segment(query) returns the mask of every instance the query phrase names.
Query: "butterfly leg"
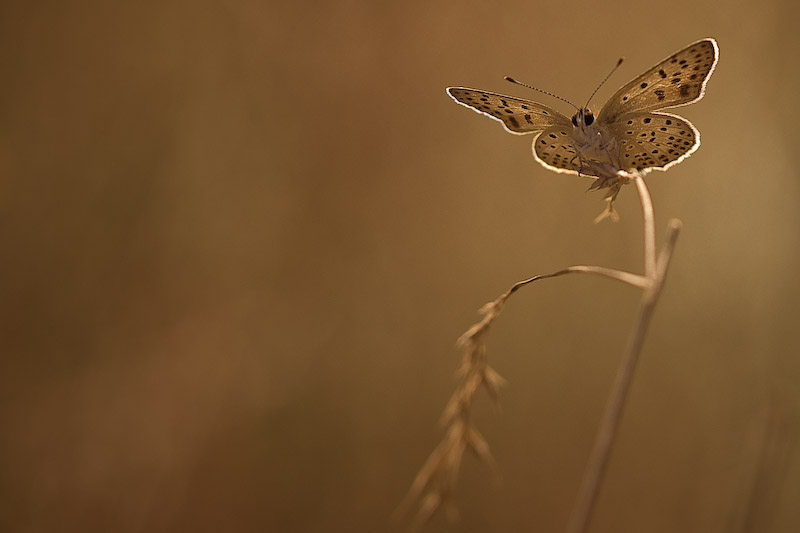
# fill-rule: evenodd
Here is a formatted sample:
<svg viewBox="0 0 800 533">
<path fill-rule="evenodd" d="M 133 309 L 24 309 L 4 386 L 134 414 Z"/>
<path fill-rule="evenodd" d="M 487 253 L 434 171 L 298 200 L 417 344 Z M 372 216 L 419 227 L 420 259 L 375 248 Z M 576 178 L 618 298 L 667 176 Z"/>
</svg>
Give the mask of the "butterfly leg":
<svg viewBox="0 0 800 533">
<path fill-rule="evenodd" d="M 606 152 L 608 159 L 614 163 L 619 170 L 623 170 L 622 165 L 621 159 L 622 153 L 622 147 L 621 143 L 616 143 L 615 146 L 616 150 L 612 153 L 607 147 Z"/>
<path fill-rule="evenodd" d="M 578 174 L 597 178 L 601 188 L 605 179 L 616 172 L 617 168 L 610 168 L 616 166 L 610 163 L 611 160 L 607 153 L 607 149 L 604 148 L 600 149 L 605 151 L 606 157 L 602 157 L 603 151 L 596 154 L 588 147 L 575 147 L 575 156 L 569 161 L 572 165 L 577 157 L 579 164 Z"/>
<path fill-rule="evenodd" d="M 584 174 L 584 168 L 591 168 L 592 166 L 589 160 L 584 157 L 580 149 L 576 148 L 575 151 L 575 155 L 569 160 L 570 165 L 574 165 L 576 158 L 578 161 L 578 168 L 577 170 L 579 177 L 586 176 L 591 176 L 588 174 Z"/>
<path fill-rule="evenodd" d="M 584 167 L 583 162 L 583 158 L 579 155 L 581 154 L 577 154 L 569 161 L 570 165 L 574 165 L 574 162 L 577 157 L 578 161 L 578 168 L 577 172 L 579 177 L 583 177 L 583 169 Z"/>
</svg>

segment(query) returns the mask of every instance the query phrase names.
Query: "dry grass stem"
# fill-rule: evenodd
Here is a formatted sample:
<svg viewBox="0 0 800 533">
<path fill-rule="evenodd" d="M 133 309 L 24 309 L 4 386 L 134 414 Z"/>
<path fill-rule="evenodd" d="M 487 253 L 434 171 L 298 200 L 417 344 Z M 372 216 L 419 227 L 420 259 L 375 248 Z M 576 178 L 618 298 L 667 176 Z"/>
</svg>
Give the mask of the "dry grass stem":
<svg viewBox="0 0 800 533">
<path fill-rule="evenodd" d="M 679 221 L 673 220 L 670 224 L 664 248 L 658 259 L 657 268 L 652 284 L 644 289 L 635 326 L 626 354 L 619 367 L 588 464 L 584 476 L 576 503 L 567 529 L 568 533 L 584 533 L 588 527 L 610 456 L 614 440 L 617 434 L 635 370 L 654 308 L 664 282 L 668 266 L 681 225 Z"/>
<path fill-rule="evenodd" d="M 419 529 L 442 508 L 449 509 L 452 516 L 456 514 L 452 499 L 464 453 L 468 449 L 490 466 L 499 478 L 499 473 L 487 443 L 470 420 L 472 405 L 479 391 L 484 389 L 496 405 L 500 389 L 506 382 L 488 363 L 486 339 L 490 326 L 500 314 L 509 297 L 521 288 L 539 280 L 575 273 L 586 273 L 598 275 L 626 283 L 643 291 L 637 322 L 625 357 L 621 363 L 569 525 L 569 533 L 582 533 L 586 531 L 606 467 L 649 322 L 664 280 L 680 227 L 680 221 L 671 221 L 665 244 L 660 254 L 656 256 L 654 213 L 648 190 L 640 173 L 622 171 L 596 163 L 592 169 L 598 177 L 592 188 L 608 188 L 607 207 L 596 220 L 619 218 L 613 206 L 623 184 L 631 182 L 636 184 L 642 208 L 644 231 L 644 275 L 593 265 L 574 265 L 552 273 L 539 275 L 517 282 L 499 297 L 481 308 L 482 319 L 470 327 L 456 342 L 463 354 L 456 389 L 447 404 L 440 420 L 445 430 L 443 439 L 431 454 L 418 474 L 399 510 L 405 512 L 416 506 L 417 510 L 411 529 Z"/>
</svg>

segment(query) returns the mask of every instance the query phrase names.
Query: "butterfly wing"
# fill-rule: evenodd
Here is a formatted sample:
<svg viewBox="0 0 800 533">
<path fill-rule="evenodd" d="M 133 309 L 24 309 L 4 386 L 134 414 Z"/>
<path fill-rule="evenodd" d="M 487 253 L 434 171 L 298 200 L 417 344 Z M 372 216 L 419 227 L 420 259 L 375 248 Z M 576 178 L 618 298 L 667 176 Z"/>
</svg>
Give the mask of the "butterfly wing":
<svg viewBox="0 0 800 533">
<path fill-rule="evenodd" d="M 558 125 L 549 128 L 538 135 L 533 142 L 533 150 L 534 158 L 545 167 L 556 172 L 563 173 L 579 174 L 581 166 L 577 151 L 571 139 L 572 124 L 568 124 L 568 126 Z"/>
<path fill-rule="evenodd" d="M 576 157 L 577 152 L 569 140 L 573 126 L 567 117 L 547 106 L 532 101 L 469 88 L 452 87 L 447 89 L 448 94 L 458 103 L 501 122 L 507 131 L 518 135 L 534 133 L 540 133 L 533 140 L 533 153 L 536 160 L 548 169 L 560 172 L 577 174 L 579 167 Z"/>
<path fill-rule="evenodd" d="M 637 113 L 606 126 L 613 136 L 618 140 L 618 158 L 623 168 L 635 168 L 641 171 L 654 168 L 664 170 L 680 162 L 696 150 L 700 144 L 700 135 L 696 128 L 688 121 L 678 116 L 665 113 Z"/>
<path fill-rule="evenodd" d="M 709 38 L 698 41 L 671 55 L 625 85 L 615 93 L 603 107 L 598 116 L 598 122 L 602 124 L 611 124 L 632 113 L 641 113 L 689 104 L 700 100 L 703 96 L 706 84 L 717 63 L 718 57 L 718 47 L 715 40 Z"/>
<path fill-rule="evenodd" d="M 547 106 L 532 101 L 474 89 L 459 87 L 449 87 L 446 91 L 456 102 L 502 123 L 505 129 L 511 133 L 519 135 L 540 132 L 555 125 L 573 127 L 568 118 Z"/>
</svg>

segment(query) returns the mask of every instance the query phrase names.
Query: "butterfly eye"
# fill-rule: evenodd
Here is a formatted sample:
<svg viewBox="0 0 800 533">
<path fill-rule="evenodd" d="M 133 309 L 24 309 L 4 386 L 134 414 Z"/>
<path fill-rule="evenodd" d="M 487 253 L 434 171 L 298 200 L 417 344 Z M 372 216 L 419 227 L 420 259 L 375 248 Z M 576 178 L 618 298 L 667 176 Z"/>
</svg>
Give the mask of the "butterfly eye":
<svg viewBox="0 0 800 533">
<path fill-rule="evenodd" d="M 594 117 L 592 113 L 587 109 L 584 114 L 584 122 L 587 126 L 592 124 L 594 121 Z"/>
<path fill-rule="evenodd" d="M 573 116 L 571 120 L 573 125 L 576 127 L 578 126 L 577 118 L 577 114 Z"/>
</svg>

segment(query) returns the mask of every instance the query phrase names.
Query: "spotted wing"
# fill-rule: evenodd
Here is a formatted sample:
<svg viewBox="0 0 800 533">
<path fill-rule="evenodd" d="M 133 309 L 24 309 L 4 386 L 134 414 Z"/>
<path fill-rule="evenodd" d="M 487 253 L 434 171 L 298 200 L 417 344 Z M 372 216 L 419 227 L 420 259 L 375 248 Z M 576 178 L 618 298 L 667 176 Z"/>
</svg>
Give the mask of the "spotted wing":
<svg viewBox="0 0 800 533">
<path fill-rule="evenodd" d="M 689 104 L 700 100 L 703 96 L 707 82 L 715 67 L 718 59 L 718 48 L 715 40 L 710 38 L 695 42 L 668 57 L 618 90 L 603 107 L 598 116 L 598 122 L 607 125 L 615 122 L 628 114 L 652 111 Z"/>
<path fill-rule="evenodd" d="M 696 150 L 700 144 L 700 135 L 696 128 L 688 121 L 681 117 L 665 113 L 643 113 L 635 115 L 631 115 L 606 127 L 619 141 L 618 146 L 619 150 L 618 155 L 622 168 L 634 168 L 639 170 L 654 169 L 664 170 L 680 162 Z"/>
<path fill-rule="evenodd" d="M 572 124 L 556 126 L 546 129 L 533 140 L 533 150 L 534 158 L 545 167 L 556 172 L 565 173 L 579 174 L 581 170 L 581 165 L 576 148 L 572 142 L 570 134 L 573 129 Z"/>
<path fill-rule="evenodd" d="M 542 131 L 552 126 L 559 125 L 572 127 L 569 119 L 563 115 L 547 106 L 532 101 L 469 88 L 457 87 L 449 87 L 446 91 L 456 102 L 484 115 L 501 122 L 506 130 L 515 134 L 527 134 Z"/>
</svg>

